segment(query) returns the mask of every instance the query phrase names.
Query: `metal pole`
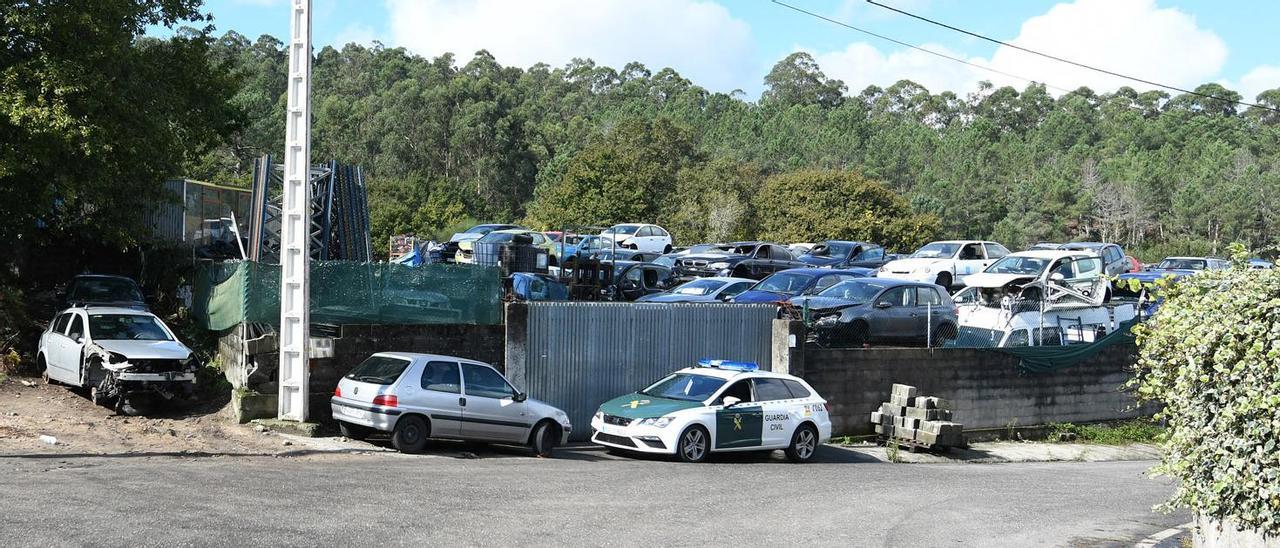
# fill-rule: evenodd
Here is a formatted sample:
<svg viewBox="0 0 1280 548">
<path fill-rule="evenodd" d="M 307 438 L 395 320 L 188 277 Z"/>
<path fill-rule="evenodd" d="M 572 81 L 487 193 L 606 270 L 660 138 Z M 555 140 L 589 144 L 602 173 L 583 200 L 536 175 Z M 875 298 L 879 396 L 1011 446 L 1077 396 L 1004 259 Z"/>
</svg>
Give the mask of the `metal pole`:
<svg viewBox="0 0 1280 548">
<path fill-rule="evenodd" d="M 289 42 L 285 164 L 281 232 L 281 312 L 279 349 L 279 385 L 278 418 L 305 422 L 307 415 L 309 370 L 308 363 L 309 296 L 309 248 L 312 218 L 311 204 L 310 151 L 311 0 L 292 0 L 291 31 Z"/>
</svg>

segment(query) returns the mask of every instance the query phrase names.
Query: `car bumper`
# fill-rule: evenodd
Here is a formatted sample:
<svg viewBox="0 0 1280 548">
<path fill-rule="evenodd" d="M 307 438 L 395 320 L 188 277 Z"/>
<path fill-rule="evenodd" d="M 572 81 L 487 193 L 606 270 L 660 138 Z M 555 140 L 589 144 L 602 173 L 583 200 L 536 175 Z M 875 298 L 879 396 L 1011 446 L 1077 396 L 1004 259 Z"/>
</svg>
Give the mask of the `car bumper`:
<svg viewBox="0 0 1280 548">
<path fill-rule="evenodd" d="M 120 372 L 116 374 L 116 379 L 120 381 L 137 382 L 195 382 L 195 374 L 191 372 L 144 373 Z"/>
<path fill-rule="evenodd" d="M 886 271 L 882 272 L 877 271 L 876 277 L 890 279 L 894 279 L 925 283 L 932 283 L 937 279 L 938 273 L 931 272 L 927 273 L 899 273 Z"/>
<path fill-rule="evenodd" d="M 397 409 L 382 407 L 336 398 L 331 398 L 331 414 L 334 419 L 383 431 L 389 432 L 393 430 L 402 411 Z"/>
<path fill-rule="evenodd" d="M 591 425 L 591 442 L 607 447 L 639 452 L 661 454 L 674 454 L 679 431 L 669 426 L 665 428 L 631 425 L 627 426 L 605 425 L 602 420 L 593 418 Z"/>
</svg>

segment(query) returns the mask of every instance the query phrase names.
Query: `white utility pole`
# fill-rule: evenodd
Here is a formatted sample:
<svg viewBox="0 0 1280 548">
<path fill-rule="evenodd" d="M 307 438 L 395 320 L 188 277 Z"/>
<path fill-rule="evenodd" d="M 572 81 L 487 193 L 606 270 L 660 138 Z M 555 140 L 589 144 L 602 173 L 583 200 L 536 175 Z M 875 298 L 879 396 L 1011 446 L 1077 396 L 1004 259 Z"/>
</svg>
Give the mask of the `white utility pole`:
<svg viewBox="0 0 1280 548">
<path fill-rule="evenodd" d="M 312 216 L 311 205 L 310 156 L 311 0 L 291 0 L 291 32 L 288 44 L 288 67 L 287 109 L 281 235 L 281 315 L 279 335 L 279 383 L 278 418 L 305 422 L 308 412 L 308 388 L 309 374 L 308 351 L 309 313 L 309 244 Z"/>
</svg>

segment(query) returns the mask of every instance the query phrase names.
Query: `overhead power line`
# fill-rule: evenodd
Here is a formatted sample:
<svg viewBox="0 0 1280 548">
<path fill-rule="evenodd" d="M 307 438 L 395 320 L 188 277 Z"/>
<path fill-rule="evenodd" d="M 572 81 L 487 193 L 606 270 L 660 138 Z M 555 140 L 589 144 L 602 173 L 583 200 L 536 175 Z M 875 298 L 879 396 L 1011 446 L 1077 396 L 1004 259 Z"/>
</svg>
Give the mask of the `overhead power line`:
<svg viewBox="0 0 1280 548">
<path fill-rule="evenodd" d="M 976 63 L 950 55 L 919 46 L 842 22 L 779 0 L 772 0 L 773 3 L 793 10 L 803 14 L 835 24 L 870 36 L 968 66 L 1030 83 L 1039 83 L 1053 89 L 1066 93 L 1072 91 L 1048 83 L 1021 76 Z"/>
<path fill-rule="evenodd" d="M 990 37 L 919 15 L 872 0 L 866 0 L 869 4 L 963 34 L 1063 63 L 1132 81 L 1187 94 L 1276 112 L 1280 112 L 1280 109 L 1258 104 L 1203 93 L 1124 74 L 1034 50 Z"/>
</svg>

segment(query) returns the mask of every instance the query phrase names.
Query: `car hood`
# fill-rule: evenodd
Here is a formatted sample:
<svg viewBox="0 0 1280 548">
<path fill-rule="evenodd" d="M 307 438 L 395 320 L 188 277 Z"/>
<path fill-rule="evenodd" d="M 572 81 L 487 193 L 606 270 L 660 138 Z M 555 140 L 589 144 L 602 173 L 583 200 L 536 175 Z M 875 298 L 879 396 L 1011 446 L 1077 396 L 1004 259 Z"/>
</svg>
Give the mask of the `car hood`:
<svg viewBox="0 0 1280 548">
<path fill-rule="evenodd" d="M 792 296 L 776 292 L 761 290 L 748 290 L 734 297 L 732 302 L 739 303 L 769 303 L 786 302 L 790 300 Z"/>
<path fill-rule="evenodd" d="M 798 261 L 807 264 L 817 266 L 832 266 L 843 262 L 840 257 L 826 256 L 821 256 L 803 255 L 797 258 Z"/>
<path fill-rule="evenodd" d="M 703 406 L 702 402 L 671 399 L 645 395 L 635 392 L 609 400 L 600 406 L 599 410 L 604 413 L 633 419 L 646 418 L 655 418 L 679 411 Z"/>
<path fill-rule="evenodd" d="M 1006 273 L 987 273 L 983 272 L 967 276 L 963 278 L 963 283 L 968 287 L 991 288 L 1000 288 L 1014 282 L 1027 283 L 1035 280 L 1038 276 L 1034 275 Z"/>
<path fill-rule="evenodd" d="M 93 342 L 108 351 L 120 354 L 131 360 L 136 359 L 185 359 L 190 356 L 191 352 L 185 345 L 176 341 L 151 341 L 129 340 L 102 340 Z"/>
<path fill-rule="evenodd" d="M 564 411 L 541 400 L 533 398 L 527 398 L 525 401 L 526 407 L 536 415 L 541 415 L 554 417 L 558 414 L 565 414 Z"/>
<path fill-rule="evenodd" d="M 911 272 L 918 268 L 930 266 L 939 263 L 945 263 L 950 259 L 932 258 L 907 258 L 891 261 L 883 266 L 890 271 L 900 271 Z"/>
<path fill-rule="evenodd" d="M 793 298 L 790 302 L 793 306 L 801 308 L 807 307 L 811 310 L 838 310 L 858 306 L 865 304 L 838 298 L 813 295 L 814 296 L 802 296 Z"/>
</svg>

